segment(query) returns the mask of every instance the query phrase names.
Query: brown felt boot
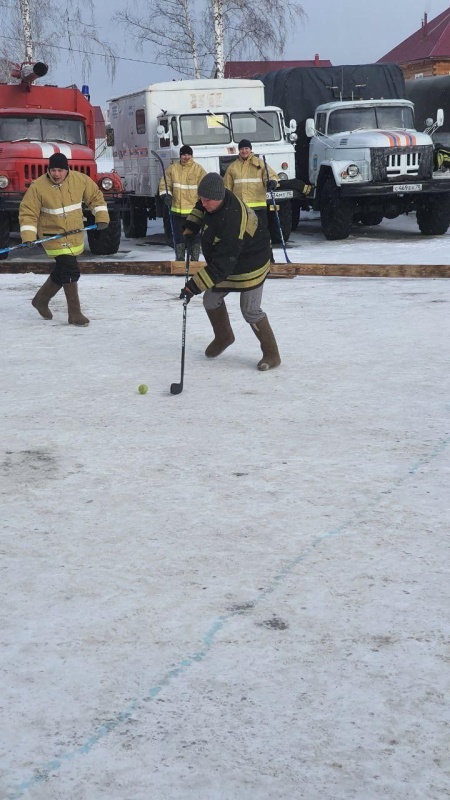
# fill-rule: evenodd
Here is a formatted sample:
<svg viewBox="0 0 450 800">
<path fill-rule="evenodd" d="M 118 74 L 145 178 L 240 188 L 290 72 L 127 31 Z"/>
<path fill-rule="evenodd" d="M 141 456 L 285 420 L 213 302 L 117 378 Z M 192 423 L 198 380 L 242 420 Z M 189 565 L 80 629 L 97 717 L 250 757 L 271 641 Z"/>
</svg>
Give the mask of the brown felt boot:
<svg viewBox="0 0 450 800">
<path fill-rule="evenodd" d="M 261 349 L 263 353 L 263 357 L 259 362 L 257 366 L 258 370 L 263 371 L 275 368 L 280 365 L 281 361 L 276 341 L 272 330 L 266 315 L 260 320 L 251 326 L 261 344 Z"/>
<path fill-rule="evenodd" d="M 231 326 L 226 306 L 224 302 L 217 309 L 211 310 L 207 310 L 207 314 L 212 325 L 215 336 L 214 340 L 209 344 L 205 351 L 205 355 L 210 358 L 214 358 L 218 356 L 235 341 L 235 338 Z"/>
<path fill-rule="evenodd" d="M 51 300 L 62 287 L 51 280 L 50 276 L 33 298 L 31 302 L 34 307 L 44 319 L 51 320 L 53 316 L 48 306 L 49 301 Z"/>
<path fill-rule="evenodd" d="M 89 324 L 89 319 L 81 313 L 77 282 L 71 282 L 73 283 L 68 283 L 63 286 L 66 297 L 68 309 L 68 323 L 79 326 L 84 326 Z"/>
</svg>

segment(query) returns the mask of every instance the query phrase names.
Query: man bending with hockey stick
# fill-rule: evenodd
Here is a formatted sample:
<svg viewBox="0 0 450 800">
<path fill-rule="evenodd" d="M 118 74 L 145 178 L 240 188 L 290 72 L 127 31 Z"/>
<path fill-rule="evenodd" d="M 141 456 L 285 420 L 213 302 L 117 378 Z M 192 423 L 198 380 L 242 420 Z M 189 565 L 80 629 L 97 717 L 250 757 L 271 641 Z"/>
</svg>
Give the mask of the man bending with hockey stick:
<svg viewBox="0 0 450 800">
<path fill-rule="evenodd" d="M 205 355 L 210 358 L 217 357 L 235 341 L 224 299 L 229 292 L 240 292 L 240 306 L 243 317 L 250 325 L 260 343 L 263 356 L 257 365 L 259 370 L 263 371 L 275 368 L 281 363 L 277 344 L 266 314 L 261 308 L 264 282 L 270 269 L 270 239 L 268 229 L 244 203 L 224 186 L 223 180 L 218 173 L 208 173 L 201 180 L 198 188 L 199 200 L 185 221 L 184 236 L 194 236 L 201 230 L 202 251 L 207 264 L 189 280 L 181 292 L 180 298 L 189 302 L 192 296 L 204 292 L 203 303 L 214 332 L 214 340 L 206 347 Z"/>
</svg>

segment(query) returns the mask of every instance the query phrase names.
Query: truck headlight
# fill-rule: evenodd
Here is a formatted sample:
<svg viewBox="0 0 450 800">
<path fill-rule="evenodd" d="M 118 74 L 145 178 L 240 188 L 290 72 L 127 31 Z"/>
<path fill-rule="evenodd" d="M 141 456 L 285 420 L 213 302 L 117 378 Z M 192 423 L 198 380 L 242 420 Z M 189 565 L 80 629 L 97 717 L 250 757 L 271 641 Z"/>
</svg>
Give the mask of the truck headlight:
<svg viewBox="0 0 450 800">
<path fill-rule="evenodd" d="M 348 166 L 346 171 L 347 171 L 348 176 L 352 178 L 357 177 L 359 173 L 359 168 L 356 164 L 352 164 Z"/>
<path fill-rule="evenodd" d="M 9 179 L 7 176 L 1 175 L 0 176 L 0 189 L 6 189 L 9 184 Z"/>
<path fill-rule="evenodd" d="M 101 179 L 101 188 L 107 191 L 108 190 L 112 188 L 114 184 L 112 179 L 108 177 Z"/>
<path fill-rule="evenodd" d="M 279 172 L 278 174 L 278 178 L 281 180 L 288 180 L 288 175 L 284 172 Z"/>
</svg>

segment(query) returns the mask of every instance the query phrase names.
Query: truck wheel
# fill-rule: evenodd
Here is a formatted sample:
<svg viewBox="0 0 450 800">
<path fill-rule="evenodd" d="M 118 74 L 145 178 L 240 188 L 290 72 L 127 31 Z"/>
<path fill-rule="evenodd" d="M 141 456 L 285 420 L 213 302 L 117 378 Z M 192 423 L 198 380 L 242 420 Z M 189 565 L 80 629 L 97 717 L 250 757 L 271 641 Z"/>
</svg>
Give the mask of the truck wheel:
<svg viewBox="0 0 450 800">
<path fill-rule="evenodd" d="M 300 218 L 301 204 L 299 199 L 293 199 L 291 202 L 291 230 L 293 231 L 297 230 L 299 224 Z"/>
<path fill-rule="evenodd" d="M 131 208 L 122 212 L 122 221 L 124 234 L 126 238 L 141 238 L 146 236 L 148 219 L 146 209 L 138 206 L 131 206 Z"/>
<path fill-rule="evenodd" d="M 292 214 L 290 202 L 283 202 L 279 204 L 278 215 L 283 237 L 285 242 L 287 242 L 291 233 L 292 227 Z M 268 211 L 268 225 L 272 244 L 281 244 L 281 238 L 276 217 L 274 211 Z"/>
<path fill-rule="evenodd" d="M 109 255 L 117 253 L 120 244 L 121 234 L 121 223 L 119 211 L 109 211 L 110 222 L 107 228 L 100 231 L 96 230 L 91 230 L 87 232 L 90 251 L 94 255 Z M 91 224 L 88 220 L 88 224 Z"/>
<path fill-rule="evenodd" d="M 353 220 L 353 205 L 352 201 L 341 198 L 339 191 L 332 178 L 328 178 L 325 182 L 321 193 L 320 206 L 321 225 L 325 236 L 328 240 L 339 240 L 348 238 L 351 228 Z"/>
<path fill-rule="evenodd" d="M 10 229 L 9 218 L 8 214 L 3 212 L 4 213 L 0 213 L 0 249 L 9 247 L 10 241 Z M 8 257 L 8 253 L 0 253 L 0 260 L 4 260 Z"/>
<path fill-rule="evenodd" d="M 424 235 L 442 235 L 446 233 L 450 224 L 450 198 L 446 197 L 441 199 L 435 197 L 427 199 L 417 208 L 416 217 L 420 232 Z"/>
</svg>

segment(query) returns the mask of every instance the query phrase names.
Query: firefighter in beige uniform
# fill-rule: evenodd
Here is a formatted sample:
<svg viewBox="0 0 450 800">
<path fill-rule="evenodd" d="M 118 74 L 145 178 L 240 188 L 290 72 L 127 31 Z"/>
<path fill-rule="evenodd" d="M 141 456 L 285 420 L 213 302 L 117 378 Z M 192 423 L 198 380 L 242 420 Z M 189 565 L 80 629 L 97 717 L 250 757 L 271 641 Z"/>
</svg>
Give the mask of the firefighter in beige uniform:
<svg viewBox="0 0 450 800">
<path fill-rule="evenodd" d="M 274 170 L 267 164 L 267 170 L 269 177 L 268 181 L 264 161 L 252 152 L 252 143 L 246 139 L 242 139 L 238 144 L 239 154 L 237 159 L 231 163 L 224 175 L 225 188 L 229 189 L 249 207 L 253 209 L 264 225 L 268 226 L 266 192 L 275 190 L 279 184 L 278 177 Z"/>
<path fill-rule="evenodd" d="M 47 172 L 32 183 L 24 196 L 19 209 L 20 232 L 23 243 L 34 246 L 35 240 L 83 228 L 83 203 L 94 216 L 98 229 L 106 228 L 109 223 L 109 215 L 103 195 L 93 180 L 83 173 L 69 169 L 67 158 L 61 153 L 55 153 L 50 158 Z M 48 306 L 49 301 L 63 287 L 67 302 L 69 323 L 80 326 L 89 324 L 89 319 L 81 313 L 77 284 L 80 276 L 77 258 L 84 250 L 84 233 L 79 233 L 47 242 L 44 247 L 47 254 L 55 259 L 56 264 L 48 279 L 39 290 L 31 302 L 44 319 L 52 319 L 52 314 Z"/>
<path fill-rule="evenodd" d="M 175 239 L 176 260 L 185 260 L 185 239 L 183 232 L 185 220 L 198 200 L 198 185 L 206 172 L 202 166 L 193 160 L 193 149 L 188 145 L 183 145 L 180 149 L 180 160 L 171 164 L 166 171 L 167 193 L 164 177 L 160 180 L 159 192 L 172 215 L 173 230 Z M 200 239 L 197 235 L 190 243 L 192 261 L 198 261 L 200 253 Z"/>
</svg>

